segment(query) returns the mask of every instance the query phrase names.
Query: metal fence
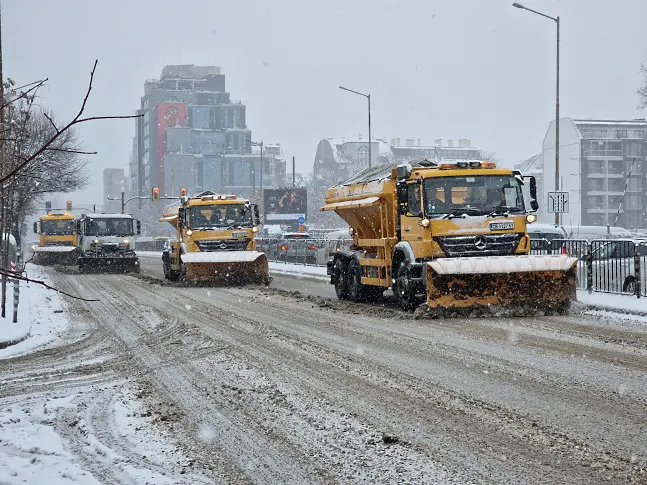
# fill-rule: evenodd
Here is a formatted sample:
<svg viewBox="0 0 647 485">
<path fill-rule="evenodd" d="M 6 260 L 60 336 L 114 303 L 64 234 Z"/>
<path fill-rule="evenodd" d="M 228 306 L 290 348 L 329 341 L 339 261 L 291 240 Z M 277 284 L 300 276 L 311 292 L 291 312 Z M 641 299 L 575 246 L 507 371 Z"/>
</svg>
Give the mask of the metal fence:
<svg viewBox="0 0 647 485">
<path fill-rule="evenodd" d="M 531 240 L 531 255 L 550 255 L 563 254 L 577 258 L 577 281 L 578 289 L 599 292 L 635 295 L 639 298 L 647 295 L 647 241 L 637 241 L 620 239 L 587 241 L 583 239 L 556 239 L 550 240 Z M 317 266 L 325 266 L 327 261 L 340 249 L 349 249 L 352 243 L 352 239 L 297 239 L 257 238 L 257 249 L 265 253 L 271 261 Z"/>
</svg>

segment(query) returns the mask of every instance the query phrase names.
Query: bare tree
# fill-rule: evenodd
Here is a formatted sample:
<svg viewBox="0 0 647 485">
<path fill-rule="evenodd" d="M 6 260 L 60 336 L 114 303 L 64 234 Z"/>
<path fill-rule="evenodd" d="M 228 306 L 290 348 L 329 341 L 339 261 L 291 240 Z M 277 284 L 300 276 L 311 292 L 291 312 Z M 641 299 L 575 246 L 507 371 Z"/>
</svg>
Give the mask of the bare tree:
<svg viewBox="0 0 647 485">
<path fill-rule="evenodd" d="M 8 268 L 8 244 L 11 233 L 17 234 L 25 215 L 34 208 L 35 201 L 45 193 L 70 191 L 82 187 L 87 180 L 84 161 L 81 156 L 95 153 L 84 151 L 75 134 L 76 125 L 91 121 L 111 119 L 131 119 L 142 115 L 104 116 L 85 117 L 84 112 L 93 87 L 93 81 L 98 61 L 95 61 L 85 95 L 77 114 L 66 125 L 57 124 L 52 114 L 44 111 L 34 112 L 37 89 L 46 81 L 39 81 L 16 89 L 12 80 L 0 86 L 3 90 L 0 108 L 0 147 L 1 152 L 0 177 L 0 217 L 2 240 L 0 255 L 0 274 L 2 278 L 2 296 L 1 309 L 3 318 L 5 313 L 7 275 L 11 274 Z"/>
<path fill-rule="evenodd" d="M 639 99 L 637 107 L 638 109 L 643 110 L 647 107 L 647 67 L 642 63 L 640 67 L 640 71 L 644 77 L 643 84 L 637 91 Z"/>
</svg>

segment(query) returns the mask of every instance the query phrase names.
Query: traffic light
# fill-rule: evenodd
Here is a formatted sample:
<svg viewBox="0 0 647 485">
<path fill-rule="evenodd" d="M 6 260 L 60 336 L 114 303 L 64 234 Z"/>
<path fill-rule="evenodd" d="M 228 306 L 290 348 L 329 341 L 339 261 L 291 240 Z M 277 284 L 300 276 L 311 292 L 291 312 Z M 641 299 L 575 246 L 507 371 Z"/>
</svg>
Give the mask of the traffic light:
<svg viewBox="0 0 647 485">
<path fill-rule="evenodd" d="M 51 201 L 46 201 L 45 204 L 46 211 L 49 213 L 51 210 L 52 206 Z"/>
<path fill-rule="evenodd" d="M 152 200 L 155 201 L 159 201 L 160 199 L 160 195 L 159 188 L 156 187 L 152 189 Z"/>
<path fill-rule="evenodd" d="M 68 201 L 70 200 L 66 201 L 66 209 L 67 211 L 71 211 L 72 209 L 72 201 Z"/>
<path fill-rule="evenodd" d="M 180 191 L 180 196 L 183 197 L 187 196 L 187 189 L 185 188 L 181 188 Z"/>
</svg>

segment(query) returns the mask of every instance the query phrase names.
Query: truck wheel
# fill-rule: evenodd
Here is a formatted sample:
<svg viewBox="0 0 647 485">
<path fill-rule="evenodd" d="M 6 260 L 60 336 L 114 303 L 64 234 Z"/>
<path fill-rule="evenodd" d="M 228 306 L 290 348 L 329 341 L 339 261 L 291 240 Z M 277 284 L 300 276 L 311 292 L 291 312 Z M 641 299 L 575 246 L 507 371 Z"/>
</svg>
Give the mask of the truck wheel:
<svg viewBox="0 0 647 485">
<path fill-rule="evenodd" d="M 348 265 L 347 274 L 348 299 L 355 302 L 361 302 L 365 301 L 366 295 L 366 287 L 361 282 L 361 269 L 359 263 L 353 258 Z"/>
<path fill-rule="evenodd" d="M 344 300 L 348 299 L 347 277 L 346 266 L 341 259 L 337 259 L 333 270 L 335 278 L 335 291 L 337 296 L 339 300 Z"/>
<path fill-rule="evenodd" d="M 394 296 L 403 310 L 410 311 L 416 308 L 419 303 L 419 300 L 416 294 L 414 286 L 411 280 L 411 268 L 407 261 L 401 261 L 397 269 L 396 277 L 393 284 L 393 288 Z"/>
</svg>

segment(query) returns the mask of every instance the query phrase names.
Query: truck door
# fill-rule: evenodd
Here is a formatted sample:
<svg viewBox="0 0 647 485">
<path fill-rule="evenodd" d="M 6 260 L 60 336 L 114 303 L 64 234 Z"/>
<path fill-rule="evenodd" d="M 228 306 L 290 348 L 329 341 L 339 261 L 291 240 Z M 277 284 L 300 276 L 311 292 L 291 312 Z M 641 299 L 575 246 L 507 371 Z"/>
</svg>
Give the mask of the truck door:
<svg viewBox="0 0 647 485">
<path fill-rule="evenodd" d="M 424 228 L 419 224 L 423 217 L 423 212 L 421 188 L 419 181 L 407 182 L 407 208 L 406 213 L 401 215 L 401 240 L 409 242 L 413 248 L 416 256 L 420 256 L 424 252 L 425 240 Z"/>
</svg>

